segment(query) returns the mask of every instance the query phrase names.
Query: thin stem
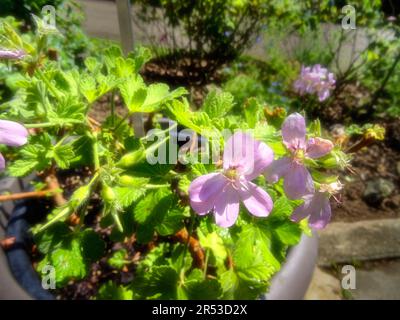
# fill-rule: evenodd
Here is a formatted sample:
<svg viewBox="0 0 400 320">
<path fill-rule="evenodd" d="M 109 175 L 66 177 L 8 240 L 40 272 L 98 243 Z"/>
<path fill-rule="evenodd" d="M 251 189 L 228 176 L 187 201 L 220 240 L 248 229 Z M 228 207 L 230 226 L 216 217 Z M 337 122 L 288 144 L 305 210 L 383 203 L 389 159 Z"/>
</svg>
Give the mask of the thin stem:
<svg viewBox="0 0 400 320">
<path fill-rule="evenodd" d="M 182 262 L 181 266 L 181 270 L 183 270 L 185 265 L 187 253 L 189 248 L 190 243 L 190 239 L 193 233 L 194 225 L 195 221 L 195 217 L 193 214 L 192 209 L 191 212 L 191 221 L 189 229 L 189 231 L 187 239 L 185 246 L 185 250 L 184 250 Z"/>
<path fill-rule="evenodd" d="M 24 126 L 27 128 L 40 128 L 57 127 L 63 127 L 70 126 L 76 124 L 82 124 L 82 121 L 76 120 L 72 120 L 72 119 L 67 122 L 61 123 L 44 122 L 42 123 L 24 124 Z"/>
<path fill-rule="evenodd" d="M 58 126 L 58 124 L 47 122 L 43 123 L 28 124 L 24 124 L 25 127 L 28 128 L 41 128 L 54 127 Z"/>
<path fill-rule="evenodd" d="M 162 184 L 158 185 L 148 184 L 147 186 L 146 184 L 146 189 L 157 189 L 165 187 L 170 187 L 170 184 Z"/>
<path fill-rule="evenodd" d="M 54 87 L 47 78 L 46 78 L 41 70 L 37 69 L 37 73 L 39 77 L 46 85 L 50 91 L 57 99 L 58 100 L 60 100 L 60 96 L 58 92 L 54 89 Z"/>
<path fill-rule="evenodd" d="M 205 261 L 204 265 L 204 269 L 203 273 L 204 279 L 206 279 L 208 266 L 209 252 L 211 250 L 207 249 L 206 250 Z"/>
<path fill-rule="evenodd" d="M 96 172 L 99 170 L 100 166 L 99 154 L 98 149 L 98 142 L 97 137 L 95 134 L 93 137 L 93 142 L 92 146 L 93 150 L 93 154 L 94 168 Z"/>
<path fill-rule="evenodd" d="M 112 90 L 111 97 L 111 124 L 113 128 L 115 124 L 115 99 L 114 101 L 115 95 L 115 90 Z"/>
<path fill-rule="evenodd" d="M 123 122 L 127 120 L 127 119 L 131 114 L 132 113 L 128 113 L 127 115 L 123 117 L 117 125 L 117 126 L 114 127 L 113 131 L 116 131 L 120 126 L 120 124 L 121 126 Z"/>
<path fill-rule="evenodd" d="M 176 121 L 174 124 L 168 127 L 168 128 L 161 131 L 158 131 L 158 134 L 163 134 L 168 132 L 172 130 L 178 126 L 178 124 Z M 140 140 L 145 140 L 149 138 L 151 136 L 147 135 L 145 136 L 140 138 Z"/>
</svg>

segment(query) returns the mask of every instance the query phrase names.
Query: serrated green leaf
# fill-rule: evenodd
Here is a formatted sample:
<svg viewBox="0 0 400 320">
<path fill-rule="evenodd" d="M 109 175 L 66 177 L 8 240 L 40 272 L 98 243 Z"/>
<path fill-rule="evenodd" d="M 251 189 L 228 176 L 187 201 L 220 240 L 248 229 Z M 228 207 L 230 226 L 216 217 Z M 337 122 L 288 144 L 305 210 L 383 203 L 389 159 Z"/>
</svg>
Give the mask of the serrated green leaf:
<svg viewBox="0 0 400 320">
<path fill-rule="evenodd" d="M 134 287 L 137 291 L 143 298 L 150 299 L 176 299 L 177 295 L 178 273 L 172 268 L 168 266 L 153 266 L 150 271 L 149 271 L 140 277 L 138 277 L 134 283 Z"/>
<path fill-rule="evenodd" d="M 202 109 L 211 119 L 216 119 L 222 117 L 232 109 L 233 105 L 233 97 L 230 93 L 226 92 L 222 92 L 218 93 L 215 89 L 207 95 L 203 104 Z"/>
<path fill-rule="evenodd" d="M 129 261 L 126 260 L 127 255 L 127 251 L 126 249 L 122 249 L 114 252 L 110 258 L 108 260 L 108 264 L 112 267 L 116 268 L 117 269 L 122 269 Z"/>
<path fill-rule="evenodd" d="M 132 300 L 133 298 L 133 291 L 121 285 L 119 285 L 110 280 L 109 281 L 101 286 L 96 296 L 96 299 L 101 300 Z"/>
<path fill-rule="evenodd" d="M 81 252 L 80 244 L 78 240 L 74 239 L 67 246 L 63 246 L 52 251 L 51 251 L 49 255 L 39 263 L 38 267 L 39 273 L 43 267 L 49 264 L 50 265 L 55 268 L 56 281 L 56 285 L 59 287 L 65 285 L 69 280 L 74 279 L 80 280 L 84 278 L 87 274 L 87 266 Z"/>
<path fill-rule="evenodd" d="M 59 167 L 59 168 L 63 169 L 67 169 L 70 165 L 70 161 L 75 158 L 75 154 L 71 145 L 67 144 L 69 145 L 59 145 L 54 148 L 53 149 L 53 155 L 54 159 Z"/>
</svg>

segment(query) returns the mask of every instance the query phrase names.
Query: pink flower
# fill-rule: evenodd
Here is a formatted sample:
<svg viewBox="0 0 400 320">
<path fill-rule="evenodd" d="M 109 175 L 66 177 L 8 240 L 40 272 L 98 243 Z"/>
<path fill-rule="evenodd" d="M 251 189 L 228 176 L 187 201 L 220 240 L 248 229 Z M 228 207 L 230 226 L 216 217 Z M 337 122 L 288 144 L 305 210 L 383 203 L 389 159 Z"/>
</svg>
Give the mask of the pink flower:
<svg viewBox="0 0 400 320">
<path fill-rule="evenodd" d="M 0 120 L 0 144 L 4 144 L 10 146 L 19 146 L 24 145 L 27 141 L 28 132 L 26 128 L 20 124 L 16 122 L 5 120 Z M 4 170 L 5 166 L 5 161 L 4 157 L 0 154 L 0 170 Z"/>
<path fill-rule="evenodd" d="M 299 79 L 294 82 L 294 88 L 300 95 L 304 95 L 305 93 L 314 94 L 318 94 L 319 101 L 323 101 L 327 99 L 330 94 L 330 90 L 334 88 L 335 83 L 335 79 L 333 73 L 331 73 L 326 69 L 317 64 L 312 67 L 302 67 L 301 73 Z"/>
<path fill-rule="evenodd" d="M 22 50 L 16 50 L 0 49 L 0 59 L 20 59 L 22 58 L 26 55 L 24 51 Z"/>
<path fill-rule="evenodd" d="M 290 153 L 290 157 L 285 157 L 274 161 L 266 170 L 264 174 L 267 180 L 271 183 L 276 183 L 282 176 L 284 179 L 284 189 L 287 196 L 292 199 L 298 199 L 307 194 L 314 193 L 314 186 L 312 178 L 309 172 L 304 165 L 304 160 L 306 157 L 315 159 L 323 156 L 327 154 L 332 150 L 333 146 L 332 142 L 328 140 L 320 138 L 314 138 L 306 139 L 306 130 L 305 119 L 298 113 L 293 113 L 285 120 L 282 126 L 282 134 L 283 142 Z"/>
<path fill-rule="evenodd" d="M 213 210 L 216 224 L 222 227 L 229 227 L 233 225 L 237 219 L 239 212 L 239 203 L 241 200 L 249 212 L 253 215 L 259 217 L 267 217 L 272 209 L 273 205 L 272 201 L 268 193 L 258 186 L 250 181 L 258 177 L 273 160 L 273 151 L 265 144 L 255 140 L 250 136 L 242 132 L 238 132 L 229 138 L 225 146 L 223 157 L 223 172 L 204 175 L 197 178 L 192 182 L 189 188 L 190 205 L 196 213 L 203 216 Z"/>
<path fill-rule="evenodd" d="M 329 194 L 325 192 L 318 192 L 320 191 L 310 194 L 303 197 L 304 203 L 295 209 L 291 217 L 291 221 L 297 222 L 309 216 L 309 226 L 316 229 L 323 229 L 327 224 L 330 220 L 331 216 L 331 208 L 329 200 Z"/>
<path fill-rule="evenodd" d="M 321 229 L 325 227 L 330 220 L 331 216 L 331 208 L 329 200 L 330 195 L 339 192 L 343 188 L 343 184 L 340 183 L 340 181 L 338 181 L 328 184 L 321 184 L 319 190 L 313 194 L 310 194 L 303 197 L 304 203 L 295 209 L 291 217 L 291 221 L 298 222 L 309 216 L 309 226 L 315 229 Z"/>
</svg>

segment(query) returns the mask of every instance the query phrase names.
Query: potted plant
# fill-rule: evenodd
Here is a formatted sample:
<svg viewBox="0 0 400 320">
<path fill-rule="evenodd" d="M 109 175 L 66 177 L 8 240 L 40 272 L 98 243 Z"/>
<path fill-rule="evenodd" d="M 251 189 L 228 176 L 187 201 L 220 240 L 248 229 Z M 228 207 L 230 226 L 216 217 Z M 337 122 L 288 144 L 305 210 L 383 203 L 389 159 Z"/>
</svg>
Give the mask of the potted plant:
<svg viewBox="0 0 400 320">
<path fill-rule="evenodd" d="M 7 24 L 3 25 L 5 40 L 0 57 L 18 65 L 22 79 L 15 84 L 19 87 L 14 99 L 3 105 L 6 111 L 0 121 L 0 141 L 14 147 L 6 150 L 7 170 L 11 176 L 20 177 L 36 172 L 38 178 L 33 180 L 31 188 L 18 196 L 35 197 L 36 201 L 19 203 L 8 225 L 8 245 L 6 250 L 12 271 L 29 274 L 31 264 L 43 279 L 35 284 L 55 288 L 51 296 L 61 298 L 130 299 L 258 299 L 268 292 L 273 277 L 290 256 L 291 266 L 278 276 L 287 277 L 295 262 L 315 261 L 315 245 L 303 240 L 303 246 L 294 247 L 300 242 L 303 233 L 311 235 L 311 230 L 325 227 L 330 218 L 329 197 L 342 187 L 336 177 L 329 174 L 326 169 L 346 166 L 347 156 L 328 140 L 321 138 L 321 130 L 318 120 L 306 126 L 305 117 L 298 113 L 264 114 L 262 106 L 251 98 L 239 111 L 231 112 L 234 102 L 230 94 L 214 91 L 208 94 L 200 110 L 192 112 L 183 87 L 172 90 L 165 84 L 145 84 L 138 71 L 150 56 L 145 49 L 137 49 L 124 58 L 118 47 L 109 47 L 100 58 L 86 58 L 84 71 L 62 70 L 57 62 L 48 60 L 45 55 L 47 38 L 58 33 L 37 19 L 38 31 L 34 42 L 28 42 Z M 105 95 L 110 95 L 109 114 L 105 119 L 94 120 L 92 107 Z M 136 113 L 144 113 L 149 130 L 141 137 L 135 134 L 129 119 Z M 314 264 L 305 266 L 304 278 L 296 283 L 308 283 Z M 115 96 L 121 97 L 125 109 L 122 115 L 116 112 Z M 161 128 L 160 119 L 164 116 L 171 120 L 166 128 Z M 281 291 L 289 291 L 297 285 L 287 281 Z M 32 294 L 33 286 L 29 276 L 24 288 Z"/>
</svg>

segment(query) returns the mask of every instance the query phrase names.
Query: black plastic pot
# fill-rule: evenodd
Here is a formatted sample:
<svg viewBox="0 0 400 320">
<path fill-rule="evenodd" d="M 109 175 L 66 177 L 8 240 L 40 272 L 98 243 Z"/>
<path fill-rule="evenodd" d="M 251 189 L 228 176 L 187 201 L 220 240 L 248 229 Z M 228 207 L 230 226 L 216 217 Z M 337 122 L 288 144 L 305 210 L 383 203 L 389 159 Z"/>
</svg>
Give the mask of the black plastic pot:
<svg viewBox="0 0 400 320">
<path fill-rule="evenodd" d="M 50 300 L 55 298 L 49 291 L 42 288 L 41 282 L 36 272 L 33 268 L 27 250 L 28 246 L 33 242 L 29 234 L 29 229 L 32 213 L 37 213 L 38 208 L 34 206 L 28 201 L 20 201 L 13 209 L 7 225 L 6 232 L 7 237 L 16 237 L 16 242 L 14 246 L 6 251 L 7 260 L 0 248 L 0 299 L 45 299 Z M 310 283 L 317 260 L 318 248 L 318 240 L 317 235 L 315 232 L 312 237 L 302 236 L 300 243 L 296 246 L 290 249 L 287 260 L 278 273 L 273 277 L 270 289 L 261 299 L 265 300 L 298 300 L 303 299 Z M 0 239 L 3 236 L 0 227 Z"/>
</svg>

